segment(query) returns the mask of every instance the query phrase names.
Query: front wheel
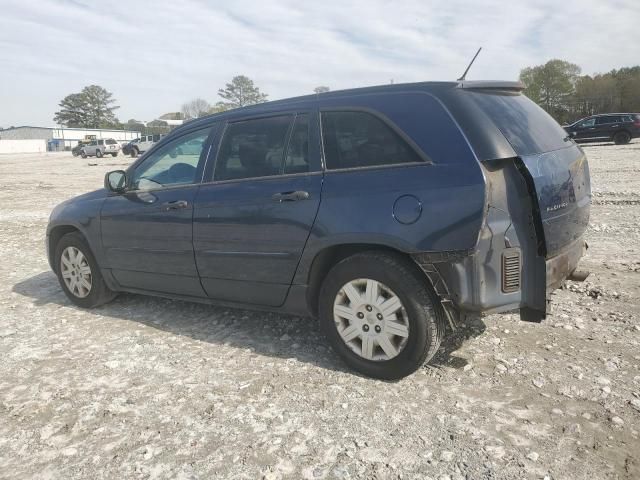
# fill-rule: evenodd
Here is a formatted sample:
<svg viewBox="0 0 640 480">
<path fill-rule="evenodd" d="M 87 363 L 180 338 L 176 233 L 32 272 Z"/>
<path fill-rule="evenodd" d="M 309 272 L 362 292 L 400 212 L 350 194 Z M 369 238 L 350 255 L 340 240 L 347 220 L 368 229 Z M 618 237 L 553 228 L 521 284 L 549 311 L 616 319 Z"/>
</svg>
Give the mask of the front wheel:
<svg viewBox="0 0 640 480">
<path fill-rule="evenodd" d="M 87 154 L 83 151 L 82 150 L 80 154 L 82 158 L 87 158 Z"/>
<path fill-rule="evenodd" d="M 138 154 L 138 151 L 135 147 L 131 149 L 130 155 L 132 158 L 136 158 Z"/>
<path fill-rule="evenodd" d="M 381 252 L 365 252 L 347 258 L 339 263 L 330 271 L 322 285 L 319 302 L 319 318 L 321 327 L 335 350 L 350 367 L 368 376 L 388 380 L 400 379 L 412 373 L 434 356 L 440 345 L 445 329 L 442 315 L 436 310 L 440 307 L 426 286 L 426 280 L 407 259 L 400 256 Z"/>
<path fill-rule="evenodd" d="M 95 154 L 96 154 L 97 159 L 98 158 L 102 158 L 103 154 L 101 150 L 99 149 L 97 149 Z"/>
<path fill-rule="evenodd" d="M 627 132 L 619 132 L 614 135 L 613 141 L 614 140 L 615 145 L 621 145 L 626 144 L 630 142 L 631 138 L 630 134 Z"/>
<path fill-rule="evenodd" d="M 59 282 L 66 296 L 75 304 L 84 308 L 92 308 L 110 301 L 117 295 L 108 288 L 104 281 L 99 268 L 87 243 L 80 233 L 75 232 L 63 236 L 56 246 L 55 253 L 56 271 Z"/>
</svg>

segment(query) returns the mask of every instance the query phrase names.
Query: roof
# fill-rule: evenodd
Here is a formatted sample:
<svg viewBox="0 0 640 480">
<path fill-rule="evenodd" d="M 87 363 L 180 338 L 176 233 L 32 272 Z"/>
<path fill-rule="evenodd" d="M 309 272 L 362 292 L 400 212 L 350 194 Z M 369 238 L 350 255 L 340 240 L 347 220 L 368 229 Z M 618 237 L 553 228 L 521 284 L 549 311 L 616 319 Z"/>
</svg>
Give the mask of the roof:
<svg viewBox="0 0 640 480">
<path fill-rule="evenodd" d="M 321 99 L 334 99 L 367 94 L 420 91 L 425 92 L 436 92 L 458 88 L 473 89 L 521 90 L 525 87 L 521 82 L 488 80 L 490 81 L 435 81 L 408 83 L 402 83 L 338 90 L 282 99 L 234 109 L 210 115 L 193 120 L 174 130 L 179 131 L 208 123 L 213 118 L 222 120 L 248 113 L 258 114 L 271 112 L 280 108 L 288 106 L 299 108 L 307 107 Z"/>
</svg>

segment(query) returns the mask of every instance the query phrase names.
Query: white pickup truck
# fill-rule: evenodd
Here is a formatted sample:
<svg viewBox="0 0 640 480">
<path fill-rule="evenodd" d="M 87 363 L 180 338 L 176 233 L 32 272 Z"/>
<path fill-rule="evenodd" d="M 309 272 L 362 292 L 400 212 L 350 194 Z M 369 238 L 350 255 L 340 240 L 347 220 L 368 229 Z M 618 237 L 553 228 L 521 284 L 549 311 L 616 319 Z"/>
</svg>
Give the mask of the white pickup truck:
<svg viewBox="0 0 640 480">
<path fill-rule="evenodd" d="M 144 135 L 132 141 L 130 145 L 130 152 L 131 157 L 136 157 L 140 154 L 148 150 L 165 135 L 157 134 L 154 135 Z"/>
</svg>

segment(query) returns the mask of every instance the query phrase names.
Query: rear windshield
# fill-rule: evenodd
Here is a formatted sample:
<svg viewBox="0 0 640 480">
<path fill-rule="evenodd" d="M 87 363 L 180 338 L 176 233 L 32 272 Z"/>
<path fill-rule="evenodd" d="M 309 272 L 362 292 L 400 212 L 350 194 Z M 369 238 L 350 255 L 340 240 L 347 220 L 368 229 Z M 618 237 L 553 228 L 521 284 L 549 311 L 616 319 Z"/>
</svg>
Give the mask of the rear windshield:
<svg viewBox="0 0 640 480">
<path fill-rule="evenodd" d="M 105 143 L 109 145 L 116 144 L 116 141 L 112 139 L 107 139 Z"/>
<path fill-rule="evenodd" d="M 512 146 L 516 153 L 522 156 L 557 150 L 568 146 L 567 133 L 555 120 L 540 107 L 524 95 L 510 93 L 469 91 L 469 93 L 477 105 L 490 117 Z"/>
</svg>

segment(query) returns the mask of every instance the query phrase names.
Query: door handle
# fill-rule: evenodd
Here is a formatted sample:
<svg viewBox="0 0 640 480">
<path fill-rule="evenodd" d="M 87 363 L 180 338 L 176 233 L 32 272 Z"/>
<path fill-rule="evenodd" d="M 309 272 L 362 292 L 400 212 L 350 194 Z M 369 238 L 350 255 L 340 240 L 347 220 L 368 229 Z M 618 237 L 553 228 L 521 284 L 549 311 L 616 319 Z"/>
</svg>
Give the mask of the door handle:
<svg viewBox="0 0 640 480">
<path fill-rule="evenodd" d="M 294 201 L 305 200 L 309 198 L 310 194 L 306 191 L 290 191 L 288 192 L 282 192 L 272 195 L 272 200 L 280 202 L 289 202 Z"/>
<path fill-rule="evenodd" d="M 168 211 L 170 210 L 174 210 L 187 208 L 189 204 L 186 200 L 178 200 L 174 201 L 170 201 L 163 204 L 164 209 Z"/>
</svg>

